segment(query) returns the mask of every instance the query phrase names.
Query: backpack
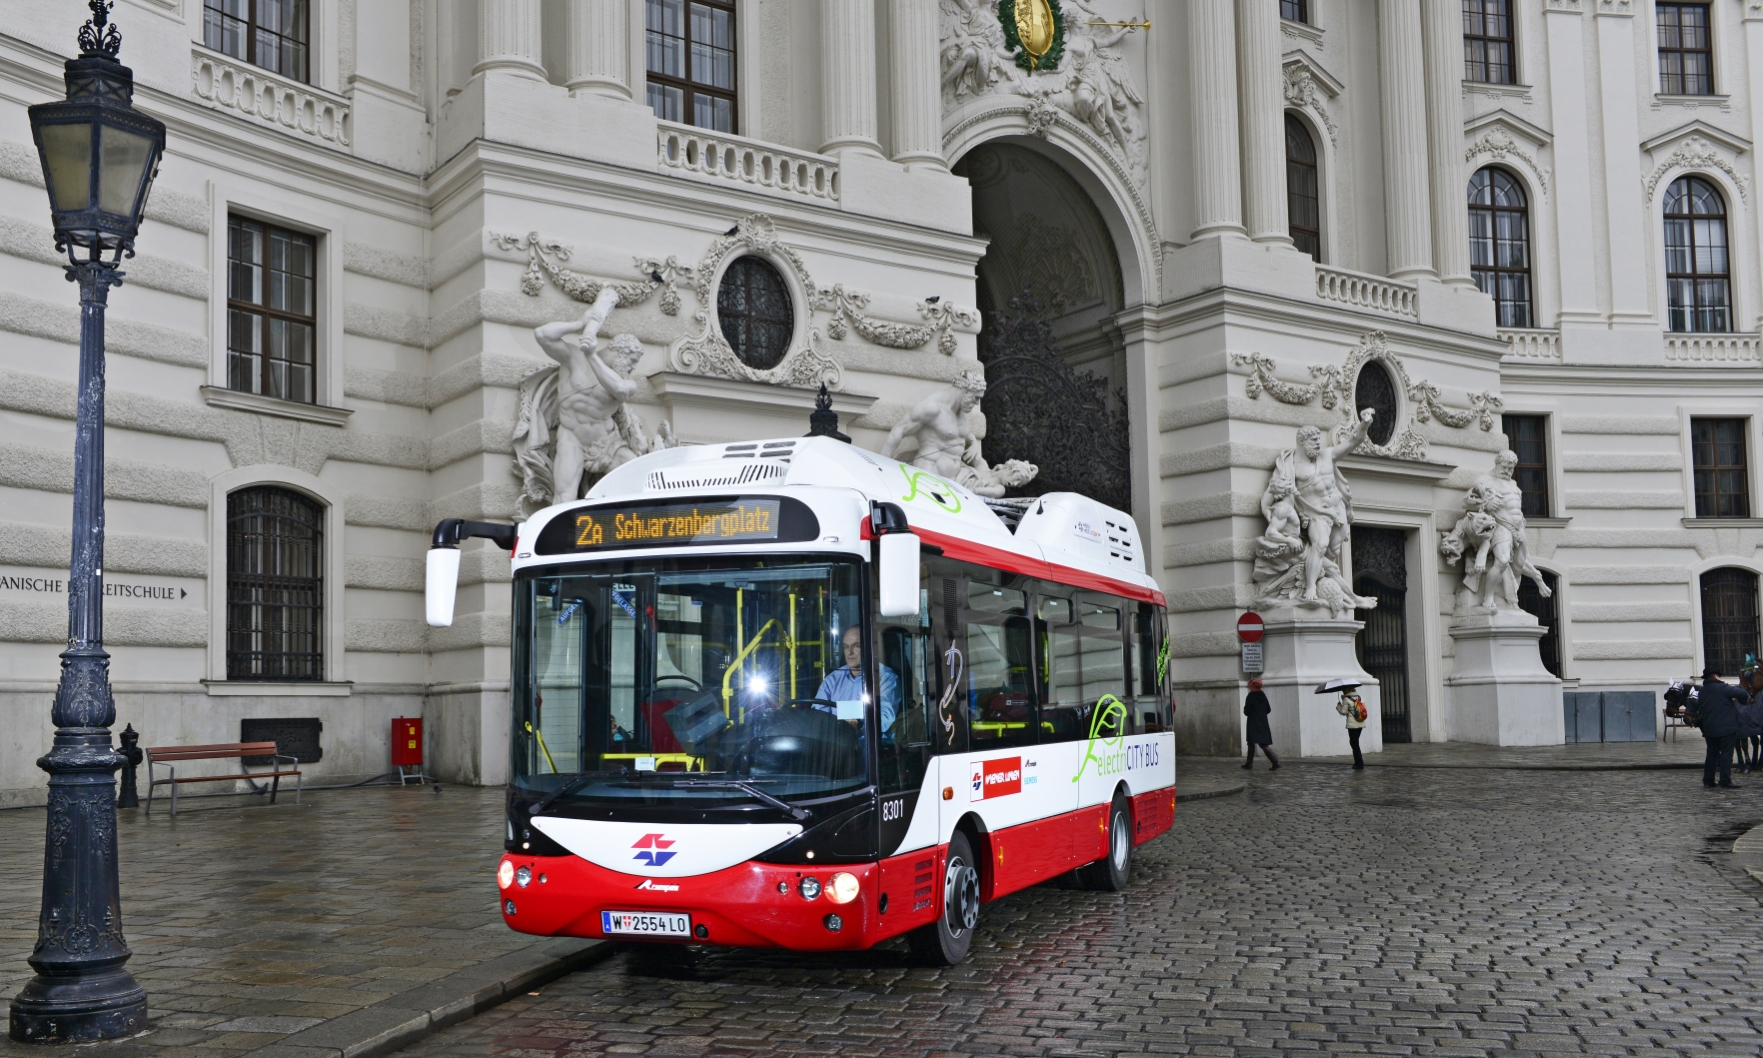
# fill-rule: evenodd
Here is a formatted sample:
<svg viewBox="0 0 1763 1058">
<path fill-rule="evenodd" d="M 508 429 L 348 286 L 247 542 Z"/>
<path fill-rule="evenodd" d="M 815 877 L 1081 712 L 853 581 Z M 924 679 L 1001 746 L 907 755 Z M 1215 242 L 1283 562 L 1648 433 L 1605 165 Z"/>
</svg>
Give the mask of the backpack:
<svg viewBox="0 0 1763 1058">
<path fill-rule="evenodd" d="M 1361 699 L 1355 698 L 1354 703 L 1355 717 L 1357 721 L 1363 723 L 1368 719 L 1368 709 Z"/>
</svg>

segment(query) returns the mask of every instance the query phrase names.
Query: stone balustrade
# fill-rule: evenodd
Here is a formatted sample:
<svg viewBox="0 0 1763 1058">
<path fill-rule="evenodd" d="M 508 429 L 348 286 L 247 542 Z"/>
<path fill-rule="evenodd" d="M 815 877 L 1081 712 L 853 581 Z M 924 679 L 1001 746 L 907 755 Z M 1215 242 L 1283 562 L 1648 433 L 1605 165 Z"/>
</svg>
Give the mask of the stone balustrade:
<svg viewBox="0 0 1763 1058">
<path fill-rule="evenodd" d="M 1560 334 L 1559 330 L 1529 329 L 1503 329 L 1498 331 L 1498 338 L 1508 344 L 1507 356 L 1520 359 L 1557 361 L 1561 360 Z"/>
<path fill-rule="evenodd" d="M 1411 319 L 1418 319 L 1417 286 L 1411 284 L 1342 269 L 1316 266 L 1317 297 L 1354 307 Z"/>
<path fill-rule="evenodd" d="M 1760 334 L 1701 334 L 1667 333 L 1665 337 L 1665 356 L 1668 361 L 1689 362 L 1757 363 L 1760 359 Z"/>
<path fill-rule="evenodd" d="M 733 185 L 786 198 L 838 201 L 839 163 L 834 158 L 666 121 L 659 122 L 659 159 L 662 172 Z"/>
<path fill-rule="evenodd" d="M 192 89 L 195 96 L 211 107 L 245 116 L 258 122 L 297 134 L 315 143 L 343 148 L 351 146 L 350 105 L 346 99 L 248 64 L 198 45 L 192 49 Z"/>
</svg>

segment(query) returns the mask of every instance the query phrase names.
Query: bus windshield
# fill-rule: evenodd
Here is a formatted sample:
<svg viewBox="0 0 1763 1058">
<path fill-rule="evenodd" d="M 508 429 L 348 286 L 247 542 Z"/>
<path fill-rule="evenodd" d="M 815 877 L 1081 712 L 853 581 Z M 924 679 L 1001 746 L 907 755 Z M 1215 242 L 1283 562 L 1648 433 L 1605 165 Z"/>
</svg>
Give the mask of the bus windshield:
<svg viewBox="0 0 1763 1058">
<path fill-rule="evenodd" d="M 514 783 L 527 793 L 600 805 L 707 807 L 772 805 L 843 792 L 868 783 L 868 680 L 829 677 L 846 664 L 841 647 L 847 630 L 862 626 L 857 562 L 717 558 L 603 563 L 517 581 L 514 692 Z"/>
</svg>

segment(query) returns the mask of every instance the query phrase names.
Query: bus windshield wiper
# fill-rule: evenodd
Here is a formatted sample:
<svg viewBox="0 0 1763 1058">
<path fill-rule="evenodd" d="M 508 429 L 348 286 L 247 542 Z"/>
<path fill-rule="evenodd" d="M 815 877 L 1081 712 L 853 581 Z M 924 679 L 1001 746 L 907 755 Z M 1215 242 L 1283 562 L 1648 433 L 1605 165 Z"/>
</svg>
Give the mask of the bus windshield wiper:
<svg viewBox="0 0 1763 1058">
<path fill-rule="evenodd" d="M 589 782 L 599 778 L 622 776 L 623 772 L 590 771 L 579 773 L 528 809 L 528 816 L 536 815 L 555 801 L 580 788 Z"/>
<path fill-rule="evenodd" d="M 802 807 L 790 804 L 762 790 L 745 780 L 733 779 L 725 779 L 713 780 L 678 780 L 670 784 L 673 788 L 689 787 L 712 788 L 736 788 L 772 807 L 782 810 L 798 821 L 810 818 L 812 813 Z"/>
</svg>

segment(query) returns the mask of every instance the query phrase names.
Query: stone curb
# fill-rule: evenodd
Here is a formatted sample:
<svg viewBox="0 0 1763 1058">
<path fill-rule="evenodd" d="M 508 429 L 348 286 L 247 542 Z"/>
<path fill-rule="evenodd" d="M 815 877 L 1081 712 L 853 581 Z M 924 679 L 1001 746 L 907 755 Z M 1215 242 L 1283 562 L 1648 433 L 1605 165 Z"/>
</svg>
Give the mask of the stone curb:
<svg viewBox="0 0 1763 1058">
<path fill-rule="evenodd" d="M 1699 771 L 1703 766 L 1701 762 L 1667 763 L 1638 762 L 1634 763 L 1615 762 L 1578 764 L 1464 763 L 1379 762 L 1368 759 L 1365 768 L 1464 770 L 1552 771 L 1565 772 L 1690 770 Z M 1351 759 L 1308 758 L 1294 763 L 1313 764 L 1351 768 Z"/>
<path fill-rule="evenodd" d="M 615 946 L 607 941 L 563 938 L 544 941 L 450 975 L 250 1051 L 242 1058 L 374 1058 L 394 1052 L 430 1034 L 611 955 Z"/>
<path fill-rule="evenodd" d="M 1752 829 L 1735 840 L 1732 847 L 1735 863 L 1756 881 L 1763 884 L 1763 825 Z"/>
<path fill-rule="evenodd" d="M 1185 792 L 1181 790 L 1178 783 L 1177 792 L 1177 804 L 1188 801 L 1195 801 L 1222 797 L 1242 793 L 1246 790 L 1246 783 L 1239 783 L 1229 786 L 1206 788 L 1191 792 Z"/>
</svg>

